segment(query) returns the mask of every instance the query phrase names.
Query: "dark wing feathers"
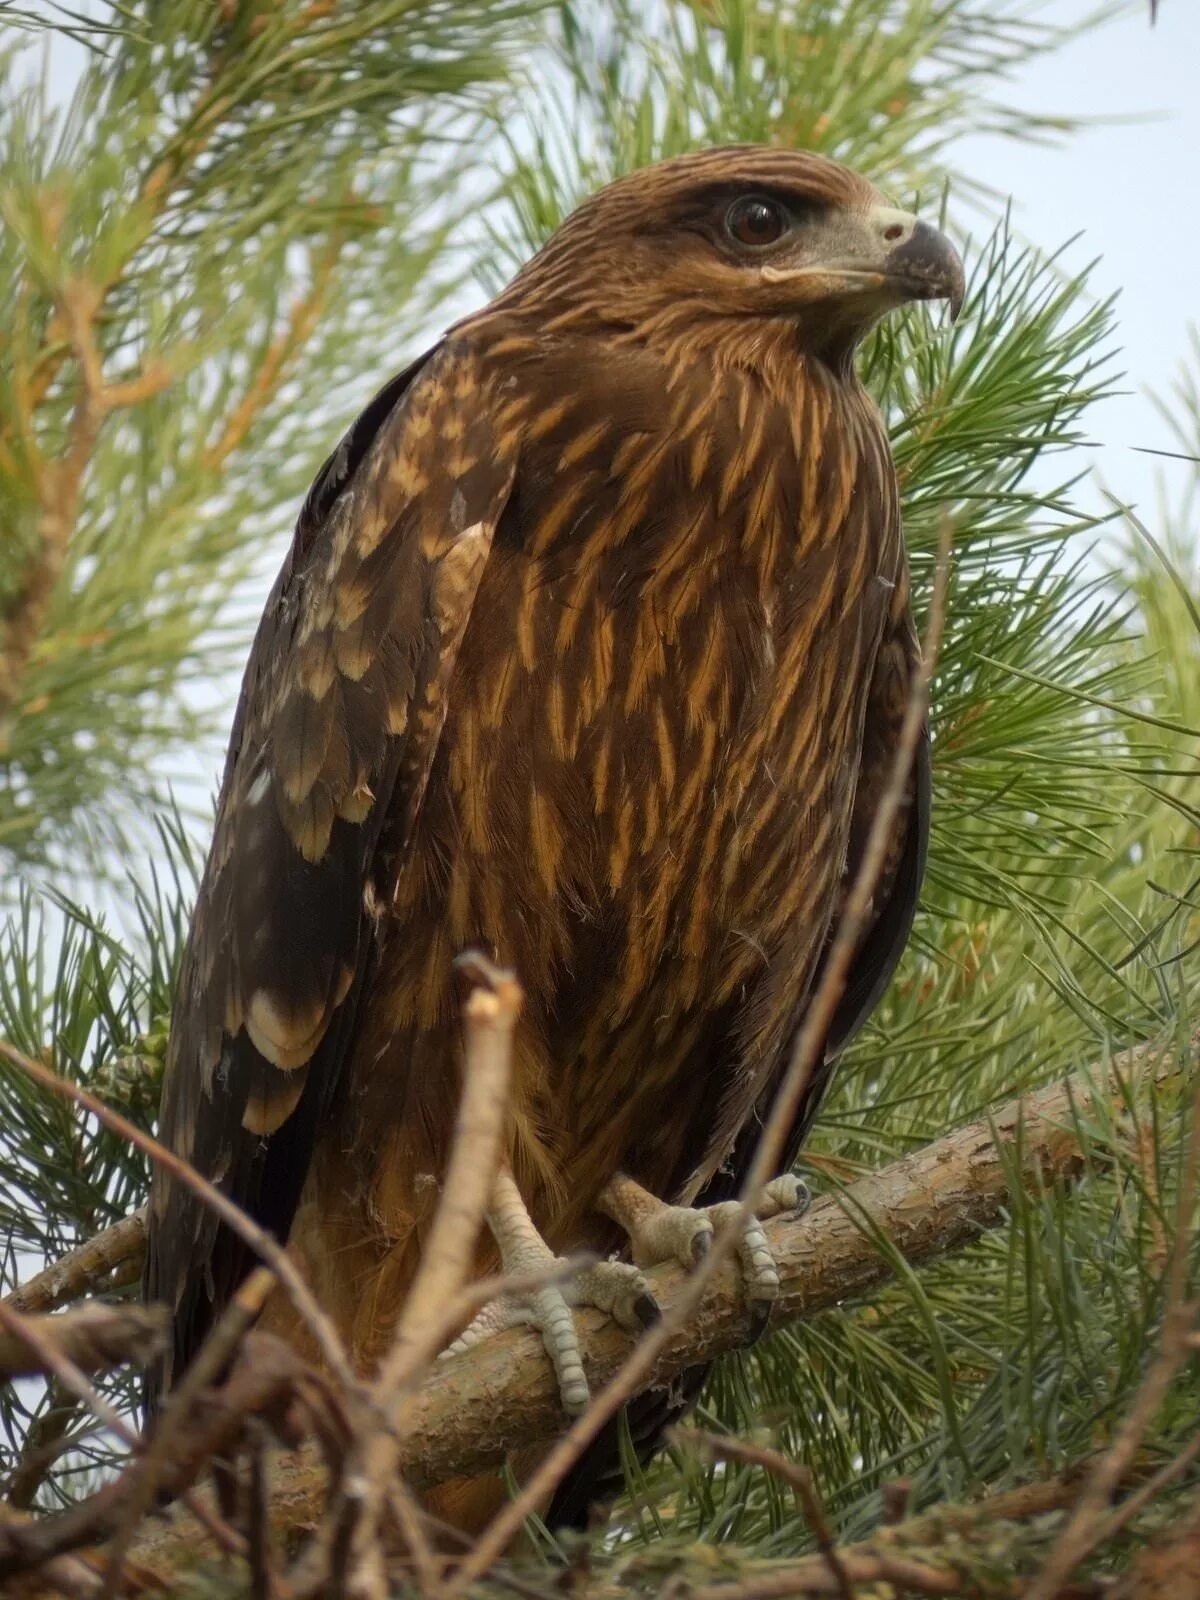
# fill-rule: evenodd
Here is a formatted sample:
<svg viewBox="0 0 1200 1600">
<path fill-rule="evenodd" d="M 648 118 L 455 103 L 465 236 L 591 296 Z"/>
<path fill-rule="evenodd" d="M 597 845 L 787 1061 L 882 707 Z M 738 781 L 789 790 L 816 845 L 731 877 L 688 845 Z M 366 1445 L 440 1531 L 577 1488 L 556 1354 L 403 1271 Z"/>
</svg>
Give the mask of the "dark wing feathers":
<svg viewBox="0 0 1200 1600">
<path fill-rule="evenodd" d="M 515 468 L 491 426 L 485 393 L 466 349 L 444 344 L 381 391 L 326 463 L 303 507 L 289 557 L 269 599 L 248 664 L 230 746 L 214 836 L 180 977 L 162 1107 L 161 1137 L 280 1238 L 286 1237 L 309 1164 L 314 1134 L 347 1055 L 371 945 L 365 894 L 387 891 L 380 832 L 396 843 L 394 813 L 414 821 L 443 726 L 448 679 Z M 250 1263 L 243 1248 L 192 1196 L 157 1173 L 151 1206 L 146 1291 L 176 1312 L 175 1346 L 163 1379 L 188 1359 Z M 456 441 L 452 458 L 438 443 L 451 433 Z"/>
</svg>

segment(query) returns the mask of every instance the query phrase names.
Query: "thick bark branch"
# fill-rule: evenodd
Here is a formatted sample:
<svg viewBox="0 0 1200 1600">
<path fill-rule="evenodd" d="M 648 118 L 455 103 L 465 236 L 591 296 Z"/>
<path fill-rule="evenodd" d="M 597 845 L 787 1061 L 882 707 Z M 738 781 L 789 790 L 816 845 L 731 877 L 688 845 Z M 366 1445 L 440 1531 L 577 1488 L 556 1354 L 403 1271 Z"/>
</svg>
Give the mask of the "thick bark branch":
<svg viewBox="0 0 1200 1600">
<path fill-rule="evenodd" d="M 1018 1184 L 1028 1189 L 1073 1180 L 1085 1169 L 1088 1114 L 1114 1102 L 1131 1078 L 1162 1079 L 1181 1068 L 1174 1054 L 1147 1045 L 1121 1053 L 1110 1064 L 1014 1102 L 857 1182 L 840 1197 L 822 1197 L 802 1219 L 780 1218 L 766 1225 L 782 1278 L 775 1322 L 801 1319 L 871 1291 L 893 1275 L 889 1249 L 914 1266 L 963 1248 L 1003 1221 Z M 564 1426 L 556 1385 L 535 1334 L 515 1329 L 446 1361 L 413 1404 L 411 1427 L 400 1461 L 408 1480 L 421 1488 L 495 1466 L 513 1449 L 552 1439 Z M 688 1327 L 664 1349 L 652 1381 L 665 1384 L 685 1369 L 746 1344 L 750 1328 L 736 1267 L 728 1264 L 717 1276 Z M 329 1480 L 314 1450 L 276 1458 L 271 1475 L 273 1517 L 281 1528 L 313 1524 L 323 1505 Z M 591 1311 L 581 1313 L 585 1366 L 595 1389 L 615 1372 L 630 1348 L 630 1338 L 608 1319 Z M 156 1532 L 133 1548 L 137 1561 L 168 1570 L 194 1542 L 196 1532 L 183 1512 L 175 1511 L 175 1525 Z M 654 1293 L 665 1307 L 679 1291 L 684 1275 L 672 1267 L 651 1273 Z M 1200 1052 L 1199 1034 L 1188 1045 L 1189 1067 Z"/>
<path fill-rule="evenodd" d="M 1026 1187 L 1078 1177 L 1086 1161 L 1078 1125 L 1097 1091 L 1084 1080 L 1076 1079 L 1023 1098 L 852 1185 L 842 1197 L 823 1196 L 802 1219 L 783 1217 L 765 1226 L 782 1278 L 775 1323 L 804 1318 L 871 1290 L 892 1276 L 892 1266 L 874 1239 L 884 1239 L 911 1265 L 964 1248 L 1003 1220 L 1011 1201 L 1017 1171 Z M 511 1449 L 554 1436 L 563 1425 L 555 1381 L 533 1333 L 518 1329 L 451 1360 L 414 1406 L 418 1416 L 406 1457 L 406 1471 L 419 1486 L 498 1464 Z M 688 1327 L 666 1348 L 653 1379 L 663 1384 L 687 1368 L 746 1344 L 751 1328 L 735 1263 L 721 1271 Z M 585 1363 L 593 1389 L 608 1381 L 628 1352 L 631 1337 L 598 1312 L 583 1312 Z M 669 1266 L 650 1275 L 659 1304 L 669 1306 L 684 1277 L 680 1270 Z M 1145 1050 L 1119 1057 L 1114 1071 L 1128 1074 Z"/>
</svg>

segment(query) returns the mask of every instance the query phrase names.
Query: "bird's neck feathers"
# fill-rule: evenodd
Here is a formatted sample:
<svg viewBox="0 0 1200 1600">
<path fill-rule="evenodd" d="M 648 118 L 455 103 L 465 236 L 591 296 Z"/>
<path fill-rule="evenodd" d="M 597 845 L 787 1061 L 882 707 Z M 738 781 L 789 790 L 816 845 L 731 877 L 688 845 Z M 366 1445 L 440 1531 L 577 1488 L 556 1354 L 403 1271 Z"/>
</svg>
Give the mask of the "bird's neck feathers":
<svg viewBox="0 0 1200 1600">
<path fill-rule="evenodd" d="M 734 316 L 710 306 L 702 297 L 645 303 L 635 294 L 611 293 L 601 300 L 565 293 L 534 305 L 511 291 L 459 326 L 488 341 L 528 338 L 541 348 L 559 341 L 572 345 L 581 356 L 601 360 L 627 352 L 662 364 L 668 371 L 685 372 L 690 369 L 748 373 L 776 393 L 784 393 L 813 372 L 817 381 L 843 383 L 857 390 L 854 359 L 859 333 L 815 313 L 812 323 L 796 317 Z"/>
</svg>

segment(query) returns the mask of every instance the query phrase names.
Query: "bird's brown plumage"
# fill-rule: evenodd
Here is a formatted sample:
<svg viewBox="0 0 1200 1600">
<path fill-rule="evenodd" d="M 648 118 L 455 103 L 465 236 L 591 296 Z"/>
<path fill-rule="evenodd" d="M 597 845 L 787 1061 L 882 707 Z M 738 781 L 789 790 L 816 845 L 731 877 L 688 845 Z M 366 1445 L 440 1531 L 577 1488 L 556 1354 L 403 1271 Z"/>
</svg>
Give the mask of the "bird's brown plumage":
<svg viewBox="0 0 1200 1600">
<path fill-rule="evenodd" d="M 479 945 L 516 970 L 527 994 L 517 1045 L 510 1158 L 534 1218 L 553 1246 L 616 1243 L 593 1203 L 618 1166 L 667 1200 L 712 1197 L 749 1156 L 759 1117 L 794 1036 L 902 718 L 915 649 L 894 474 L 882 421 L 852 372 L 852 349 L 865 326 L 901 299 L 958 292 L 943 244 L 904 235 L 872 288 L 865 269 L 901 229 L 866 182 L 830 162 L 793 152 L 737 148 L 680 159 L 622 180 L 579 209 L 497 301 L 463 323 L 373 400 L 314 484 L 251 654 L 176 1006 L 162 1118 L 163 1136 L 290 1244 L 363 1365 L 378 1358 L 409 1284 L 433 1205 L 457 1096 L 459 1032 L 451 958 Z M 176 1374 L 249 1264 L 244 1250 L 192 1197 L 159 1174 L 153 1195 L 147 1291 L 174 1307 Z M 918 781 L 827 1057 L 873 1004 L 905 940 L 921 873 L 927 810 Z M 749 193 L 788 208 L 792 255 L 745 249 L 721 230 L 731 202 Z M 794 1135 L 797 1148 L 821 1097 L 820 1073 Z M 268 1315 L 299 1339 L 282 1306 Z"/>
</svg>

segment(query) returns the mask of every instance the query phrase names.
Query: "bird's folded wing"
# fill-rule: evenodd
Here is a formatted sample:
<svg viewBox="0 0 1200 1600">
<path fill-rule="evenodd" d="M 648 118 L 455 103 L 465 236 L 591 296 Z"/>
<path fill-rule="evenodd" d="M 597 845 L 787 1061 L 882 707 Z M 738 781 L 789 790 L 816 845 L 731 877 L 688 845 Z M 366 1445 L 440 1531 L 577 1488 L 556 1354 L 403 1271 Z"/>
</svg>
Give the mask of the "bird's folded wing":
<svg viewBox="0 0 1200 1600">
<path fill-rule="evenodd" d="M 383 828 L 393 855 L 415 823 L 444 721 L 449 680 L 493 536 L 513 482 L 515 450 L 496 431 L 470 349 L 445 343 L 380 394 L 330 458 L 304 506 L 290 555 L 267 604 L 244 680 L 207 864 L 177 991 L 161 1120 L 162 1138 L 284 1239 L 309 1162 L 314 1134 L 353 1036 L 355 1008 L 369 952 L 372 898 L 388 892 L 380 847 Z M 147 1290 L 176 1311 L 175 1366 L 188 1357 L 248 1266 L 244 1251 L 185 1190 L 158 1173 L 151 1208 Z"/>
</svg>

